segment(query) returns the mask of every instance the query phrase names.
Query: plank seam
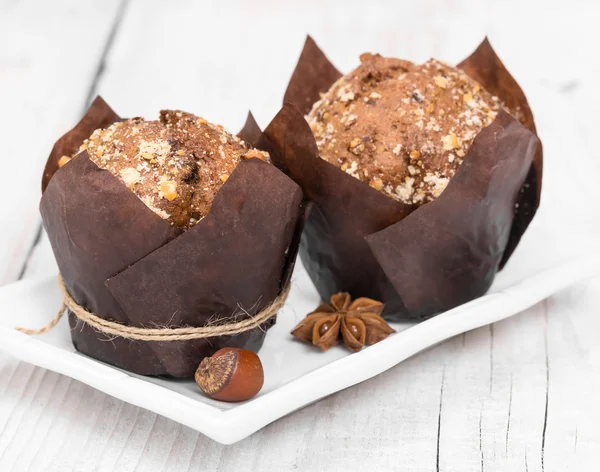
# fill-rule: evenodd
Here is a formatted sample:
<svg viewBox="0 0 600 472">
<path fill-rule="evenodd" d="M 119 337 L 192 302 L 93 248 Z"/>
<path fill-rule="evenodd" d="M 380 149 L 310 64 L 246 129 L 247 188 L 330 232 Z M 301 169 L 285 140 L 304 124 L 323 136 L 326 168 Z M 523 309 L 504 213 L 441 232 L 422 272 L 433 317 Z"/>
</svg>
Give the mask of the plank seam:
<svg viewBox="0 0 600 472">
<path fill-rule="evenodd" d="M 443 367 L 441 384 L 440 395 L 439 411 L 438 416 L 437 434 L 436 457 L 436 472 L 439 472 L 440 468 L 439 469 L 440 461 L 440 440 L 441 424 L 441 420 L 443 401 L 443 396 L 445 376 L 445 370 L 446 366 L 444 365 Z"/>
<path fill-rule="evenodd" d="M 544 313 L 544 318 L 545 322 L 544 329 L 544 341 L 545 355 L 546 377 L 546 384 L 545 405 L 543 429 L 542 433 L 541 452 L 541 468 L 542 472 L 544 472 L 545 468 L 544 460 L 548 413 L 549 395 L 549 367 L 548 344 L 548 303 L 547 299 L 543 301 Z"/>
<path fill-rule="evenodd" d="M 110 31 L 105 42 L 93 77 L 87 92 L 81 115 L 85 113 L 96 93 L 100 82 L 106 67 L 106 61 L 112 49 L 113 44 L 121 25 L 127 9 L 130 0 L 121 0 L 113 21 L 111 27 Z M 17 280 L 22 280 L 25 275 L 28 266 L 35 249 L 40 242 L 43 230 L 43 226 L 40 220 L 37 227 L 36 235 L 29 249 L 19 272 Z"/>
</svg>

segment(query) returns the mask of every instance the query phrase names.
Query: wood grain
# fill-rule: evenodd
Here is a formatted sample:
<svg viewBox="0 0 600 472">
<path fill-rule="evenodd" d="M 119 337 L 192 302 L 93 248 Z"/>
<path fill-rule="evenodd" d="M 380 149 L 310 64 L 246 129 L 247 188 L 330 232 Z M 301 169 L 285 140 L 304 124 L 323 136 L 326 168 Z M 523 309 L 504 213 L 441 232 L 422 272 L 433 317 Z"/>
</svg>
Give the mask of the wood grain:
<svg viewBox="0 0 600 472">
<path fill-rule="evenodd" d="M 40 193 L 40 173 L 53 142 L 79 119 L 89 97 L 95 93 L 95 78 L 101 74 L 106 45 L 110 43 L 111 32 L 120 8 L 119 0 L 113 0 L 87 5 L 77 1 L 45 2 L 25 0 L 0 3 L 0 102 L 3 112 L 0 116 L 0 128 L 2 132 L 2 160 L 8 170 L 2 192 L 5 204 L 0 207 L 0 219 L 5 229 L 0 235 L 0 285 L 20 277 L 33 242 L 39 235 L 40 221 L 37 209 Z"/>
<path fill-rule="evenodd" d="M 595 20 L 600 12 L 596 2 L 481 1 L 361 2 L 277 2 L 273 0 L 212 2 L 112 1 L 101 2 L 2 0 L 0 4 L 0 98 L 3 159 L 12 183 L 0 186 L 3 202 L 0 218 L 7 229 L 0 234 L 0 280 L 5 283 L 18 277 L 26 260 L 25 277 L 50 271 L 52 256 L 44 234 L 30 254 L 38 223 L 37 204 L 42 164 L 53 141 L 77 120 L 87 100 L 98 91 L 123 115 L 155 117 L 161 107 L 183 108 L 237 130 L 250 107 L 263 126 L 275 113 L 307 32 L 311 33 L 341 70 L 350 70 L 361 52 L 370 50 L 420 61 L 432 55 L 453 63 L 468 55 L 485 33 L 528 95 L 546 150 L 544 203 L 553 209 L 553 216 L 586 231 L 600 232 L 596 215 L 600 197 L 596 183 L 600 162 L 597 143 L 600 58 L 593 47 L 599 40 Z M 418 471 L 595 471 L 600 457 L 600 439 L 594 427 L 600 422 L 600 408 L 595 400 L 600 390 L 600 318 L 600 277 L 560 293 L 513 318 L 458 336 L 409 360 L 379 376 L 289 415 L 234 446 L 222 446 L 179 424 L 114 399 L 76 381 L 0 355 L 0 470 L 153 471 L 411 470 Z"/>
</svg>

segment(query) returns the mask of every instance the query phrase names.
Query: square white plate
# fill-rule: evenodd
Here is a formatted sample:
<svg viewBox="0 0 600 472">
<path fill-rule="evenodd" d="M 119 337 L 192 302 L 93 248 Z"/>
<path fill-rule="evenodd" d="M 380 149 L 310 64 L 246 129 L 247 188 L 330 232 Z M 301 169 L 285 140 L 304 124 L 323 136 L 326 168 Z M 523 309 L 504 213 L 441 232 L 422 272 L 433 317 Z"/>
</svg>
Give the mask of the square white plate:
<svg viewBox="0 0 600 472">
<path fill-rule="evenodd" d="M 265 371 L 265 384 L 260 394 L 249 401 L 239 404 L 229 404 L 211 400 L 203 396 L 193 381 L 177 381 L 136 376 L 77 353 L 71 343 L 66 317 L 50 332 L 43 335 L 31 337 L 14 330 L 15 326 L 34 328 L 42 327 L 53 317 L 61 301 L 55 276 L 25 280 L 0 288 L 0 348 L 22 360 L 72 377 L 117 398 L 158 413 L 197 430 L 217 441 L 228 444 L 241 440 L 270 423 L 321 398 L 375 376 L 419 352 L 455 335 L 511 316 L 533 305 L 551 294 L 594 274 L 600 273 L 600 256 L 592 250 L 596 237 L 558 224 L 557 219 L 546 217 L 549 212 L 540 212 L 504 271 L 499 274 L 490 292 L 485 296 L 419 324 L 392 324 L 398 333 L 375 345 L 353 354 L 339 346 L 324 353 L 314 347 L 295 341 L 289 332 L 302 317 L 318 305 L 319 297 L 302 266 L 298 263 L 293 279 L 293 288 L 286 306 L 279 314 L 277 323 L 268 333 L 260 355 Z"/>
</svg>

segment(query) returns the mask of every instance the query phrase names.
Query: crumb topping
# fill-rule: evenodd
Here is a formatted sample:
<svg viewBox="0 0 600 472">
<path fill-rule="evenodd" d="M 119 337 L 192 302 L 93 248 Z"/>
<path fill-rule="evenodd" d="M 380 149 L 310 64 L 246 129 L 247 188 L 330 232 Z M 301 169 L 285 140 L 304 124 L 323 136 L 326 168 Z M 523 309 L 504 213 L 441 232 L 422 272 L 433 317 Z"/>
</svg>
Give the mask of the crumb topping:
<svg viewBox="0 0 600 472">
<path fill-rule="evenodd" d="M 116 176 L 152 210 L 162 218 L 179 227 L 188 228 L 194 225 L 208 213 L 217 192 L 241 160 L 254 157 L 270 162 L 268 153 L 254 149 L 222 127 L 191 114 L 179 111 L 162 110 L 158 121 L 147 121 L 139 117 L 116 123 L 105 129 L 97 129 L 80 147 L 78 153 L 87 149 L 90 158 L 95 164 Z M 69 156 L 63 156 L 63 160 L 68 162 Z"/>
<path fill-rule="evenodd" d="M 418 65 L 405 61 L 366 53 L 362 55 L 360 66 L 334 83 L 328 92 L 321 95 L 306 118 L 316 138 L 321 157 L 342 170 L 396 200 L 410 204 L 422 204 L 433 200 L 441 194 L 458 169 L 474 139 L 481 130 L 492 123 L 503 104 L 462 71 L 434 59 Z M 510 110 L 517 119 L 523 118 L 518 110 Z"/>
</svg>

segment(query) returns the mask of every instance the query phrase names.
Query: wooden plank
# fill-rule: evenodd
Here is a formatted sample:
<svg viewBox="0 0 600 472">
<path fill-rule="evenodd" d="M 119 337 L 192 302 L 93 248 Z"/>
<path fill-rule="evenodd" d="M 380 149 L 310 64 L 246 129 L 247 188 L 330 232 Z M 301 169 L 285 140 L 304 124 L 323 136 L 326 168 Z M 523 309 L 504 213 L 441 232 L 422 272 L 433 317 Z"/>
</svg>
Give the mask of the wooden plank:
<svg viewBox="0 0 600 472">
<path fill-rule="evenodd" d="M 29 0 L 1 4 L 0 9 L 0 102 L 3 112 L 0 116 L 0 127 L 3 131 L 2 151 L 3 161 L 10 171 L 4 180 L 1 191 L 4 203 L 0 208 L 0 218 L 4 229 L 0 234 L 0 285 L 16 279 L 19 275 L 37 231 L 39 223 L 37 208 L 40 194 L 40 178 L 46 158 L 54 141 L 79 119 L 98 72 L 102 55 L 121 5 L 121 0 L 87 3 L 74 0 L 51 2 L 37 2 Z"/>
<path fill-rule="evenodd" d="M 490 358 L 489 326 L 438 346 L 369 381 L 332 396 L 276 422 L 250 438 L 230 447 L 219 445 L 189 429 L 106 396 L 86 386 L 41 370 L 0 357 L 3 368 L 0 384 L 3 400 L 0 412 L 13 418 L 0 436 L 0 465 L 12 465 L 19 452 L 29 458 L 30 470 L 134 470 L 198 470 L 329 470 L 377 467 L 381 470 L 436 470 L 436 436 L 440 418 L 440 470 L 481 471 L 482 450 L 484 470 L 523 470 L 526 459 L 530 471 L 541 470 L 541 447 L 545 406 L 545 381 L 544 331 L 537 330 L 547 313 L 550 376 L 544 470 L 584 470 L 597 456 L 599 441 L 595 432 L 599 411 L 592 394 L 598 387 L 597 321 L 592 322 L 600 295 L 600 277 L 560 294 L 522 314 L 494 325 L 493 363 Z M 444 380 L 441 417 L 439 413 L 442 375 Z M 512 415 L 507 436 L 509 406 Z"/>
</svg>

